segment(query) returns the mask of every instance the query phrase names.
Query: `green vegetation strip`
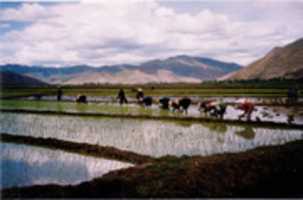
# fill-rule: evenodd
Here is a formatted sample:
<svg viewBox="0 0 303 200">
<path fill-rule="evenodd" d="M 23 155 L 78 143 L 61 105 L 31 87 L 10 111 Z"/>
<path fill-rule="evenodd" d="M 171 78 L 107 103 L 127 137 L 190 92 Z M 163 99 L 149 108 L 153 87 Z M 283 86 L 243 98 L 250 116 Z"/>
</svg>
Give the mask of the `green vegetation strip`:
<svg viewBox="0 0 303 200">
<path fill-rule="evenodd" d="M 239 197 L 243 198 L 278 197 L 282 198 L 291 197 L 303 197 L 302 183 L 303 175 L 303 140 L 291 142 L 281 146 L 271 146 L 259 148 L 240 153 L 233 153 L 209 156 L 205 157 L 197 156 L 190 157 L 186 156 L 178 158 L 176 157 L 164 157 L 152 163 L 140 165 L 126 169 L 110 172 L 102 177 L 98 178 L 72 186 L 48 185 L 41 186 L 38 185 L 26 187 L 6 189 L 1 191 L 2 198 L 99 198 L 103 197 L 120 198 L 193 198 L 211 197 L 214 198 L 223 197 L 230 198 Z"/>
<path fill-rule="evenodd" d="M 279 101 L 279 99 L 274 98 L 276 99 L 269 99 L 269 101 L 257 102 L 254 104 L 257 106 L 279 106 L 290 107 L 303 106 L 303 102 L 289 103 L 286 101 Z M 10 98 L 0 98 L 0 101 L 7 100 L 18 101 L 29 102 L 33 102 L 62 103 L 75 103 L 75 101 L 73 100 L 62 100 L 59 102 L 56 100 L 49 100 L 45 99 L 37 100 L 28 99 Z M 94 103 L 113 104 L 118 103 L 118 101 L 113 99 L 114 100 L 103 100 L 100 99 L 96 100 L 88 100 L 88 103 Z M 193 100 L 192 101 L 191 105 L 195 105 L 198 106 L 203 100 L 207 100 L 208 98 L 207 99 Z M 136 100 L 128 99 L 128 104 L 124 104 L 125 106 L 133 104 L 138 105 L 138 101 Z M 239 104 L 236 102 L 226 102 L 226 105 L 235 106 Z M 160 104 L 157 98 L 153 98 L 153 104 L 160 106 Z"/>
<path fill-rule="evenodd" d="M 178 121 L 201 122 L 208 122 L 223 123 L 227 123 L 233 125 L 251 125 L 257 127 L 264 127 L 286 129 L 298 129 L 303 130 L 303 124 L 291 124 L 276 122 L 270 122 L 262 121 L 264 122 L 250 121 L 246 121 L 227 119 L 208 118 L 204 117 L 200 117 L 180 116 L 157 116 L 145 115 L 137 114 L 139 115 L 131 114 L 121 114 L 117 113 L 113 114 L 109 113 L 99 113 L 87 112 L 89 113 L 71 112 L 60 111 L 42 110 L 20 109 L 6 109 L 0 108 L 0 112 L 14 113 L 29 114 L 55 115 L 71 116 L 92 117 L 103 117 L 120 118 L 137 119 L 156 120 L 165 121 L 163 120 L 172 121 Z"/>
<path fill-rule="evenodd" d="M 36 146 L 53 149 L 58 149 L 63 150 L 67 152 L 77 153 L 85 155 L 97 157 L 106 158 L 113 160 L 128 162 L 135 164 L 140 164 L 152 161 L 154 159 L 149 156 L 141 155 L 133 152 L 122 150 L 112 147 L 105 146 L 105 147 L 101 146 L 84 143 L 78 143 L 60 140 L 52 138 L 46 138 L 26 136 L 15 135 L 4 133 L 0 133 L 0 138 L 1 142 L 13 143 L 20 144 L 24 144 Z"/>
<path fill-rule="evenodd" d="M 216 88 L 195 86 L 191 87 L 177 87 L 163 88 L 159 87 L 153 88 L 144 86 L 143 88 L 146 96 L 182 96 L 221 97 L 239 97 L 243 96 L 252 97 L 286 97 L 288 89 L 286 88 L 246 88 L 226 88 L 222 87 Z M 30 96 L 35 94 L 52 95 L 56 95 L 57 91 L 57 88 L 3 88 L 0 92 L 0 97 L 3 98 Z M 119 89 L 118 87 L 116 88 L 105 87 L 105 88 L 100 87 L 86 88 L 66 88 L 62 88 L 63 92 L 63 95 L 68 95 L 75 96 L 79 94 L 83 94 L 89 96 L 109 96 L 116 97 Z M 136 93 L 136 87 L 129 87 L 124 89 L 128 97 L 135 97 Z M 302 89 L 299 93 L 299 95 L 302 96 Z"/>
</svg>

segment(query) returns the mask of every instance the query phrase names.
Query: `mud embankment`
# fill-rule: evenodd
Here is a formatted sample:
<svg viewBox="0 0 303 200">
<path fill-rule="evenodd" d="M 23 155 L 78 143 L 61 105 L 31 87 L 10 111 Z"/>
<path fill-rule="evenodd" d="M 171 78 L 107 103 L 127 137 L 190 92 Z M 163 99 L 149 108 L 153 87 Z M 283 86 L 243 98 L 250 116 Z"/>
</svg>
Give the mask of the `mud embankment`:
<svg viewBox="0 0 303 200">
<path fill-rule="evenodd" d="M 7 189 L 2 191 L 2 197 L 6 198 L 13 197 L 52 197 L 70 198 L 107 197 L 190 197 L 200 197 L 303 197 L 302 183 L 303 173 L 303 140 L 279 146 L 272 146 L 259 148 L 240 153 L 233 153 L 209 156 L 205 157 L 197 156 L 190 157 L 186 156 L 178 158 L 176 157 L 163 157 L 151 163 L 147 164 L 138 165 L 134 167 L 117 171 L 111 172 L 100 178 L 73 186 L 67 186 L 49 185 Z"/>
<path fill-rule="evenodd" d="M 53 138 L 46 138 L 26 136 L 15 135 L 4 133 L 0 133 L 0 141 L 3 142 L 19 144 L 24 144 L 53 149 L 57 149 L 62 150 L 68 152 L 77 153 L 85 155 L 104 158 L 121 161 L 128 162 L 135 164 L 140 164 L 150 162 L 153 160 L 152 157 L 144 155 L 137 154 L 133 152 L 129 151 L 121 150 L 113 147 L 105 146 L 94 145 L 85 143 L 79 143 L 60 140 Z"/>
</svg>

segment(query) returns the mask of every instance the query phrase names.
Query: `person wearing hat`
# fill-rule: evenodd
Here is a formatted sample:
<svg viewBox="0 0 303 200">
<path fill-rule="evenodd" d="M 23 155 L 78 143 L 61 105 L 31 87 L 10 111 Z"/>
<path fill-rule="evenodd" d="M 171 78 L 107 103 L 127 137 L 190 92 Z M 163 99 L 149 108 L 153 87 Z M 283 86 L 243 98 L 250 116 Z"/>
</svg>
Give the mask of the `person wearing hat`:
<svg viewBox="0 0 303 200">
<path fill-rule="evenodd" d="M 140 104 L 143 100 L 144 96 L 143 90 L 140 88 L 138 88 L 137 91 L 136 98 Z"/>
</svg>

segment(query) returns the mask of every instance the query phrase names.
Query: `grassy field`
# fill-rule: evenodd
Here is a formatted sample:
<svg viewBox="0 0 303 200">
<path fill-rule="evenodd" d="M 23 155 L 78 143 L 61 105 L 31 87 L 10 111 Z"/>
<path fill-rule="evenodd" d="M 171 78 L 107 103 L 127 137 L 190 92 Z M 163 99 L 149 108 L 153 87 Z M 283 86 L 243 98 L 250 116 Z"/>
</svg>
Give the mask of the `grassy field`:
<svg viewBox="0 0 303 200">
<path fill-rule="evenodd" d="M 269 88 L 262 88 L 258 89 L 254 88 L 202 88 L 191 88 L 144 88 L 145 95 L 150 96 L 193 96 L 210 97 L 214 96 L 229 97 L 239 97 L 243 96 L 254 97 L 283 97 L 287 96 L 287 89 L 275 88 L 267 89 Z M 2 88 L 0 95 L 2 98 L 22 96 L 29 96 L 35 94 L 52 95 L 56 95 L 57 88 L 53 87 L 48 88 Z M 89 96 L 109 96 L 114 97 L 117 95 L 119 88 L 62 88 L 63 92 L 63 95 L 71 96 L 75 96 L 79 94 L 83 94 Z M 126 88 L 125 91 L 127 96 L 131 97 L 135 97 L 136 93 L 135 88 Z M 300 96 L 302 96 L 302 90 L 300 90 Z"/>
<path fill-rule="evenodd" d="M 1 100 L 0 103 L 0 108 L 11 109 L 23 109 L 42 110 L 57 111 L 61 112 L 64 111 L 81 112 L 79 113 L 94 112 L 106 113 L 117 114 L 155 114 L 159 113 L 155 110 L 147 109 L 145 109 L 142 107 L 116 106 L 114 105 L 102 104 L 94 104 L 96 103 L 88 104 L 76 104 L 72 102 L 42 101 L 31 101 L 9 100 Z M 162 114 L 164 112 L 168 114 L 168 110 L 167 112 L 161 110 Z"/>
<path fill-rule="evenodd" d="M 97 103 L 81 104 L 70 102 L 44 101 L 30 100 L 0 100 L 0 108 L 2 112 L 10 112 L 39 114 L 56 115 L 74 116 L 87 117 L 106 117 L 125 118 L 129 118 L 141 120 L 151 119 L 152 120 L 167 120 L 180 123 L 179 119 L 186 122 L 205 122 L 226 123 L 238 125 L 244 125 L 249 124 L 257 126 L 267 127 L 274 128 L 302 128 L 302 124 L 289 124 L 282 122 L 269 121 L 265 122 L 249 121 L 243 121 L 235 119 L 231 119 L 227 118 L 222 120 L 220 119 L 207 117 L 203 115 L 197 115 L 191 114 L 185 115 L 179 112 L 172 112 L 168 110 L 158 109 L 147 109 L 143 107 L 139 106 L 120 106 L 117 104 Z"/>
<path fill-rule="evenodd" d="M 129 85 L 87 84 L 88 85 L 74 86 L 70 86 L 66 85 L 61 87 L 63 91 L 64 95 L 74 96 L 80 94 L 84 94 L 90 96 L 110 96 L 115 97 L 117 94 L 119 89 L 122 88 L 125 90 L 127 96 L 134 97 L 136 93 L 136 88 L 142 88 L 147 96 L 194 96 L 209 97 L 213 96 L 230 97 L 248 96 L 249 97 L 282 97 L 287 96 L 287 92 L 290 87 L 295 87 L 299 89 L 301 97 L 303 92 L 303 80 L 273 79 L 271 80 L 257 80 L 235 81 L 208 81 L 197 84 L 182 83 L 168 84 L 159 84 Z M 58 87 L 59 86 L 51 85 L 50 86 L 37 88 L 8 87 L 2 87 L 0 91 L 0 97 L 28 96 L 34 94 L 55 95 Z"/>
</svg>

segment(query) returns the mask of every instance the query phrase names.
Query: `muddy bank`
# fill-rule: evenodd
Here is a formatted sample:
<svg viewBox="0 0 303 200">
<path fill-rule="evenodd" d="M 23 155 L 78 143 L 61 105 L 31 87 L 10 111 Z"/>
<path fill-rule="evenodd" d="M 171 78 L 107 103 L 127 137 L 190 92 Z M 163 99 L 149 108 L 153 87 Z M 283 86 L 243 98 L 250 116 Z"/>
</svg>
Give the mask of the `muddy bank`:
<svg viewBox="0 0 303 200">
<path fill-rule="evenodd" d="M 173 121 L 179 121 L 202 122 L 210 122 L 223 123 L 227 123 L 231 125 L 245 125 L 249 124 L 258 127 L 283 128 L 290 129 L 288 128 L 295 129 L 303 129 L 303 124 L 291 124 L 278 122 L 262 121 L 261 122 L 255 121 L 246 121 L 230 119 L 223 119 L 204 117 L 195 117 L 183 115 L 184 116 L 155 116 L 143 114 L 135 115 L 137 114 L 122 114 L 114 113 L 116 114 L 109 113 L 81 112 L 68 112 L 64 111 L 46 110 L 21 109 L 6 109 L 0 108 L 0 112 L 11 113 L 31 114 L 52 115 L 72 116 L 89 117 L 105 117 L 118 118 L 141 119 L 157 120 L 162 121 L 162 120 Z"/>
<path fill-rule="evenodd" d="M 151 157 L 134 153 L 129 151 L 120 150 L 116 148 L 107 146 L 103 147 L 104 146 L 93 145 L 85 143 L 78 143 L 60 140 L 52 138 L 46 138 L 26 136 L 15 135 L 4 133 L 0 133 L 0 141 L 3 142 L 19 144 L 26 144 L 40 147 L 44 147 L 52 149 L 58 149 L 63 150 L 67 152 L 77 153 L 85 155 L 97 157 L 106 158 L 113 160 L 123 161 L 128 162 L 135 164 L 140 164 L 152 161 L 153 160 Z"/>
<path fill-rule="evenodd" d="M 101 178 L 97 178 L 91 181 L 82 183 L 75 186 L 61 186 L 55 185 L 35 186 L 3 190 L 2 194 L 4 198 L 15 197 L 62 197 L 66 198 L 87 197 L 303 197 L 303 191 L 301 187 L 301 183 L 303 176 L 303 140 L 292 142 L 281 146 L 263 147 L 241 153 L 217 155 L 205 157 L 198 156 L 190 157 L 165 157 L 158 159 L 153 163 L 138 165 L 134 167 L 109 173 Z"/>
</svg>

